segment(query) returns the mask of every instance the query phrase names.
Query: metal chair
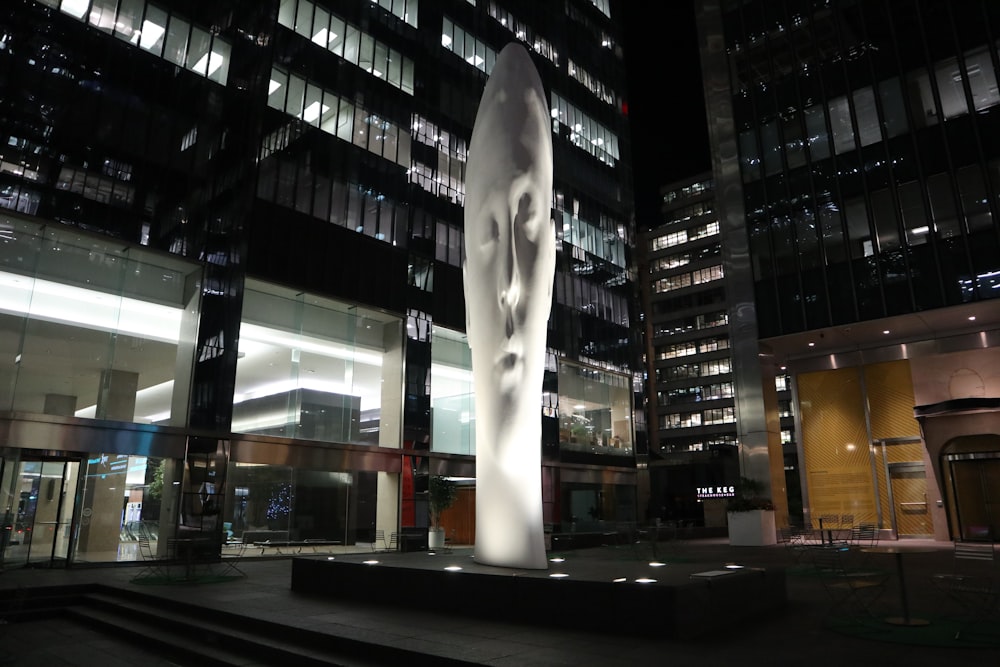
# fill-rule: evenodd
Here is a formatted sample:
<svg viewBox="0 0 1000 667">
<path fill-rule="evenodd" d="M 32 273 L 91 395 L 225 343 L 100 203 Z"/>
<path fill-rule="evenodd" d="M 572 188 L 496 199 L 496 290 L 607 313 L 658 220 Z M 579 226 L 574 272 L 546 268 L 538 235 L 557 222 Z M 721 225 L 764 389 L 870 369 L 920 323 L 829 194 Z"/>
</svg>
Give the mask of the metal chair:
<svg viewBox="0 0 1000 667">
<path fill-rule="evenodd" d="M 170 559 L 162 558 L 156 555 L 151 546 L 149 539 L 145 537 L 139 537 L 137 541 L 138 550 L 144 566 L 131 580 L 133 582 L 147 579 L 162 578 L 167 581 L 171 578 L 169 571 L 166 566 Z"/>
<path fill-rule="evenodd" d="M 870 548 L 878 545 L 879 537 L 879 533 L 877 527 L 873 524 L 860 524 L 852 528 L 849 540 L 851 546 L 863 548 Z"/>
<path fill-rule="evenodd" d="M 953 572 L 932 575 L 932 583 L 960 608 L 960 613 L 952 618 L 960 625 L 955 635 L 956 640 L 962 638 L 963 634 L 967 637 L 976 629 L 989 625 L 994 628 L 1000 615 L 1000 586 L 993 543 L 956 541 L 954 545 Z"/>
<path fill-rule="evenodd" d="M 239 563 L 245 553 L 246 545 L 243 541 L 237 542 L 228 542 L 223 545 L 224 552 L 223 553 L 222 563 L 224 566 L 220 572 L 220 576 L 227 576 L 231 574 L 237 576 L 246 577 L 247 573 L 239 567 Z"/>
<path fill-rule="evenodd" d="M 390 535 L 389 541 L 385 548 L 386 551 L 394 551 L 398 550 L 398 532 L 391 532 Z"/>
<path fill-rule="evenodd" d="M 374 536 L 373 540 L 371 544 L 371 549 L 373 553 L 379 550 L 377 545 L 381 545 L 384 550 L 385 544 L 385 531 L 382 529 L 376 529 L 374 532 Z"/>
<path fill-rule="evenodd" d="M 828 622 L 832 625 L 846 625 L 868 627 L 866 621 L 875 616 L 874 606 L 884 591 L 890 576 L 889 572 L 862 566 L 854 561 L 855 554 L 848 546 L 838 544 L 814 547 L 810 550 L 816 565 L 816 571 L 826 592 L 830 597 L 831 605 L 827 613 Z"/>
</svg>

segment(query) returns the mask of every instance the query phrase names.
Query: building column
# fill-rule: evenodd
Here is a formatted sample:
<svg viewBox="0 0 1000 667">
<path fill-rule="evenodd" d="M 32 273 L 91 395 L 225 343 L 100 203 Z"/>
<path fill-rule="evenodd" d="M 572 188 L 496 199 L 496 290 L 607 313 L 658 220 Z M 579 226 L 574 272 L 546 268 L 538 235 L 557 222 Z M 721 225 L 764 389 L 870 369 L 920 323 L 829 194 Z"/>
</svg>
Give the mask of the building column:
<svg viewBox="0 0 1000 667">
<path fill-rule="evenodd" d="M 96 409 L 96 419 L 103 419 L 130 422 L 134 420 L 135 407 L 138 384 L 138 373 L 111 369 L 102 370 Z"/>
</svg>

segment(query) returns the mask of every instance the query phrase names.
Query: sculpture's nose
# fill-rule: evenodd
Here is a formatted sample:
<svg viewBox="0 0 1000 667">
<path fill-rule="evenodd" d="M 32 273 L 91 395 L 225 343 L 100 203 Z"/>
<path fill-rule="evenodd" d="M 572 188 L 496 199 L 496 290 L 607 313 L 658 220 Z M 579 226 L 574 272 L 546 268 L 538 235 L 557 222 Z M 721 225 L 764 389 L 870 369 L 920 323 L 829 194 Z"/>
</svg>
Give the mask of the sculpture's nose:
<svg viewBox="0 0 1000 667">
<path fill-rule="evenodd" d="M 508 242 L 504 258 L 501 291 L 501 307 L 504 315 L 507 338 L 514 334 L 514 314 L 521 297 L 520 279 L 517 260 L 517 249 L 515 243 L 516 236 L 512 223 L 508 233 Z"/>
</svg>

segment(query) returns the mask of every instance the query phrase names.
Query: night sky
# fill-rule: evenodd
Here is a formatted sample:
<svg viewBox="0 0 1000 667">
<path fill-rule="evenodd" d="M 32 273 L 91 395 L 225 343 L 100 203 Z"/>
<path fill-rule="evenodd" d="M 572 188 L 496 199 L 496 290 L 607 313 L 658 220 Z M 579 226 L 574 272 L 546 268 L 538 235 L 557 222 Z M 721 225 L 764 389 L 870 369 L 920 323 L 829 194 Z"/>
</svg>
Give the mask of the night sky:
<svg viewBox="0 0 1000 667">
<path fill-rule="evenodd" d="M 711 167 L 693 4 L 693 0 L 622 0 L 618 5 L 624 12 L 624 37 L 625 61 L 628 69 L 627 86 L 628 113 L 632 130 L 633 172 L 637 214 L 637 227 L 641 229 L 659 221 L 659 189 L 662 185 L 694 175 Z"/>
</svg>

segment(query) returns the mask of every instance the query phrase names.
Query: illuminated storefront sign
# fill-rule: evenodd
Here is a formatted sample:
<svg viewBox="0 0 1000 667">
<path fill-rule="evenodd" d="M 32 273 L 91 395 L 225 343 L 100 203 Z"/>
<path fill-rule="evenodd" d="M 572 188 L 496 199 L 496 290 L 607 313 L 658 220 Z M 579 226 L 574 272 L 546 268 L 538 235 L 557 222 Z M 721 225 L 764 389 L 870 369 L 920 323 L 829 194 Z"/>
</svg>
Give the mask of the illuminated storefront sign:
<svg viewBox="0 0 1000 667">
<path fill-rule="evenodd" d="M 729 486 L 720 486 L 696 487 L 697 497 L 700 501 L 702 499 L 719 498 L 735 497 L 735 487 L 731 485 Z"/>
</svg>

